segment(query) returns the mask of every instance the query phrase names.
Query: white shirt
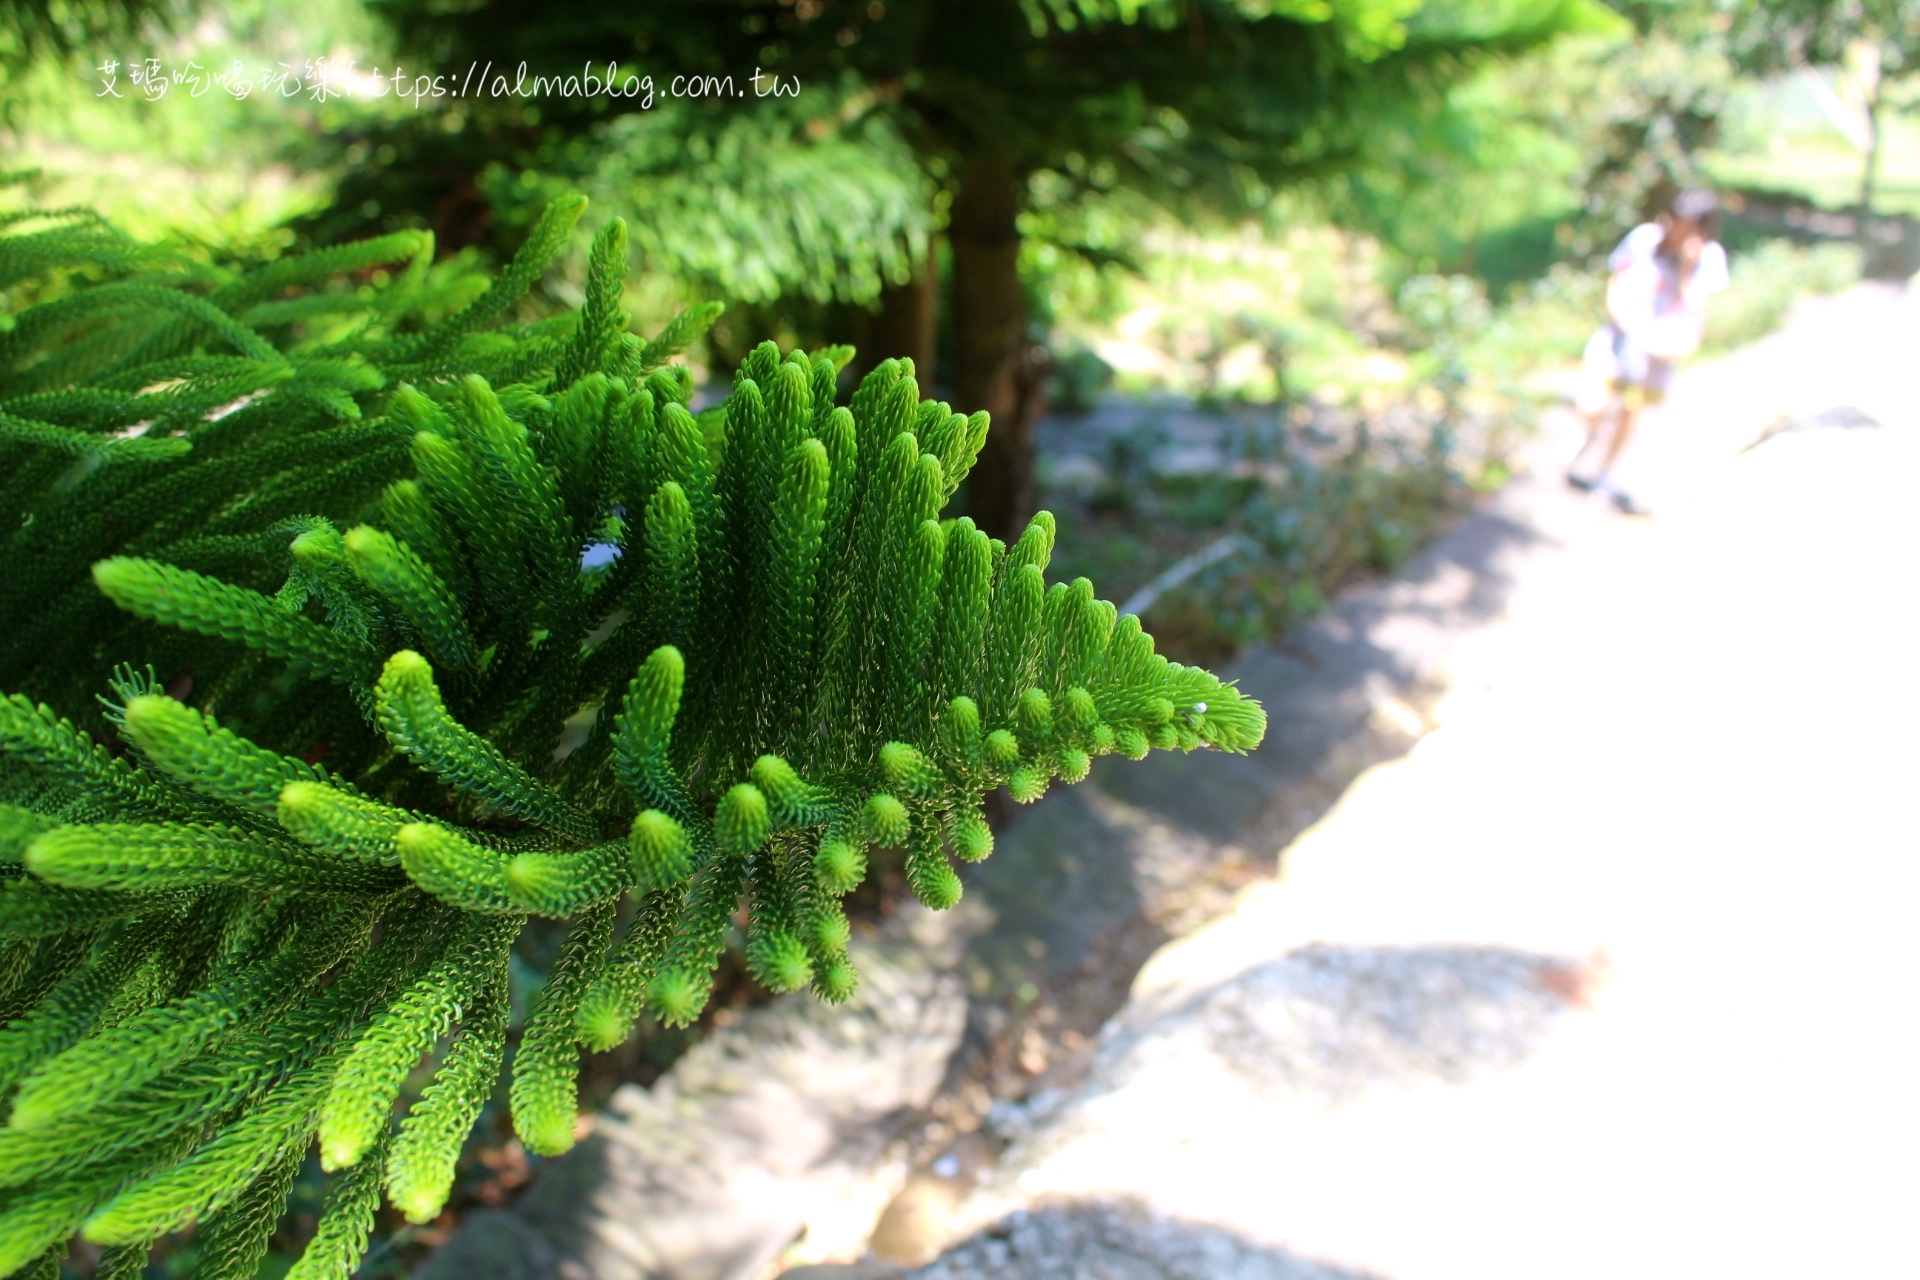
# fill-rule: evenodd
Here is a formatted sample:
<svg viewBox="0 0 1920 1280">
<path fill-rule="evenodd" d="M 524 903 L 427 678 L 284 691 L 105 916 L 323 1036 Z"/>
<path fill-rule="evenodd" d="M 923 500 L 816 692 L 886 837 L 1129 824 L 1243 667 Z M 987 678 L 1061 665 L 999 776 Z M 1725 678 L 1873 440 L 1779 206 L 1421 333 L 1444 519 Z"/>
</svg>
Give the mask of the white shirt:
<svg viewBox="0 0 1920 1280">
<path fill-rule="evenodd" d="M 1692 354 L 1700 345 L 1704 331 L 1706 300 L 1729 285 L 1729 273 L 1725 249 L 1716 241 L 1708 241 L 1683 286 L 1677 261 L 1659 251 L 1666 233 L 1660 225 L 1648 222 L 1633 229 L 1608 258 L 1613 275 L 1608 291 L 1608 311 L 1615 324 L 1626 333 L 1633 344 L 1649 355 L 1670 360 Z"/>
</svg>

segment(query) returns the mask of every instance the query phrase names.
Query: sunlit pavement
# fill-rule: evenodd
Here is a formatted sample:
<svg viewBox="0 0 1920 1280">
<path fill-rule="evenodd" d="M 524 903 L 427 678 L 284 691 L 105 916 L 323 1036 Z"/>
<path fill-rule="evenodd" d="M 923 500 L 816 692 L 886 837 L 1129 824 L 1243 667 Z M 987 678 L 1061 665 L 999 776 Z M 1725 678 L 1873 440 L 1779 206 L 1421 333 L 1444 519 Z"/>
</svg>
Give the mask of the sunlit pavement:
<svg viewBox="0 0 1920 1280">
<path fill-rule="evenodd" d="M 1267 1273 L 1496 1278 L 1920 1276 L 1920 832 L 1920 606 L 1920 299 L 1869 288 L 1807 307 L 1784 334 L 1685 374 L 1664 420 L 1652 421 L 1632 478 L 1657 508 L 1652 520 L 1582 512 L 1567 552 L 1517 588 L 1505 619 L 1459 645 L 1439 727 L 1403 759 L 1370 771 L 1285 856 L 1283 878 L 1250 891 L 1237 913 L 1164 950 L 1143 974 L 1089 1084 L 1036 1124 L 972 1204 L 976 1221 L 1054 1200 L 1136 1198 L 1156 1217 L 1219 1227 L 1268 1252 Z M 1788 430 L 1741 452 L 1778 415 L 1810 415 L 1846 405 L 1882 425 Z"/>
</svg>

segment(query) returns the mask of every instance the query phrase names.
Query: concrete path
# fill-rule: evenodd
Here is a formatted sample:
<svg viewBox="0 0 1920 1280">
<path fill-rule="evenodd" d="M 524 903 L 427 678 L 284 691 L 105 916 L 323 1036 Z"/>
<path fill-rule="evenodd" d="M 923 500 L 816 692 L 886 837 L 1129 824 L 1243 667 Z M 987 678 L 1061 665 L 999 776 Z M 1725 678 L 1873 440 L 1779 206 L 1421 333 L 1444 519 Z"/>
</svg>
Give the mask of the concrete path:
<svg viewBox="0 0 1920 1280">
<path fill-rule="evenodd" d="M 1080 1084 L 1036 1099 L 1001 1127 L 1015 1142 L 960 1209 L 979 1234 L 917 1275 L 935 1277 L 1388 1277 L 1392 1280 L 1920 1275 L 1920 988 L 1920 830 L 1920 662 L 1920 299 L 1868 286 L 1803 307 L 1781 335 L 1684 374 L 1664 421 L 1652 422 L 1633 477 L 1658 514 L 1626 520 L 1539 479 L 1519 489 L 1539 552 L 1513 560 L 1497 618 L 1449 641 L 1438 727 L 1403 757 L 1371 768 L 1284 856 L 1282 879 L 1247 889 L 1234 913 L 1161 950 L 1141 974 Z"/>
</svg>

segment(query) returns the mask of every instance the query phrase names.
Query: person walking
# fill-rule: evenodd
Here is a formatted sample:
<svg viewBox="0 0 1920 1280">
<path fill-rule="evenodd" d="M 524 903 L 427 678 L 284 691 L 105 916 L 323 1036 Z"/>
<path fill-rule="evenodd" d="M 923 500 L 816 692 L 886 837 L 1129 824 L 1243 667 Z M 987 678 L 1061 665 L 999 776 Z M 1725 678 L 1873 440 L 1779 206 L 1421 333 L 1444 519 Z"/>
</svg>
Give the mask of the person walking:
<svg viewBox="0 0 1920 1280">
<path fill-rule="evenodd" d="M 1725 250 L 1717 240 L 1719 202 L 1713 191 L 1687 188 L 1653 221 L 1633 228 L 1610 256 L 1606 303 L 1609 320 L 1588 342 L 1583 358 L 1588 377 L 1576 404 L 1585 419 L 1587 438 L 1566 472 L 1569 485 L 1605 496 L 1626 514 L 1646 514 L 1644 506 L 1613 479 L 1613 468 L 1631 440 L 1641 412 L 1664 397 L 1676 361 L 1697 351 L 1703 338 L 1707 300 L 1730 282 Z M 1584 472 L 1583 461 L 1598 454 L 1598 467 Z"/>
</svg>

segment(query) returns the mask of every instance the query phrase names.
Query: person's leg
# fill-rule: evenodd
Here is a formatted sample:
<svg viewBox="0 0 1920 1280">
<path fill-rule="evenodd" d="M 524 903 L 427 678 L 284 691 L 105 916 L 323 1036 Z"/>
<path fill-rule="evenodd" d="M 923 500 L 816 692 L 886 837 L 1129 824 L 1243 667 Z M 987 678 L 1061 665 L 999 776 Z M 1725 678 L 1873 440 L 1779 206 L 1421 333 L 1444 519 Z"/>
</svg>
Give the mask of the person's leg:
<svg viewBox="0 0 1920 1280">
<path fill-rule="evenodd" d="M 1635 515 L 1649 515 L 1647 507 L 1612 479 L 1612 469 L 1633 439 L 1639 418 L 1647 407 L 1658 402 L 1664 394 L 1667 368 L 1664 362 L 1654 362 L 1646 383 L 1627 386 L 1623 391 L 1621 408 L 1601 469 L 1597 472 L 1591 488 L 1611 500 L 1622 512 Z"/>
<path fill-rule="evenodd" d="M 1583 373 L 1573 389 L 1573 404 L 1585 429 L 1585 440 L 1567 465 L 1566 480 L 1575 487 L 1584 490 L 1592 487 L 1591 473 L 1584 470 L 1603 442 L 1609 424 L 1620 410 L 1623 372 L 1619 350 L 1621 335 L 1617 327 L 1610 323 L 1595 331 L 1582 354 Z"/>
<path fill-rule="evenodd" d="M 1624 399 L 1615 418 L 1615 425 L 1601 466 L 1597 474 L 1598 479 L 1606 477 L 1632 438 L 1639 414 L 1639 406 L 1630 399 Z"/>
<path fill-rule="evenodd" d="M 1611 456 L 1591 475 L 1581 474 L 1581 462 L 1596 452 L 1604 440 L 1609 438 L 1608 425 L 1617 420 L 1625 410 L 1618 385 L 1609 384 L 1605 397 L 1596 407 L 1580 410 L 1585 436 L 1582 445 L 1568 464 L 1567 481 L 1576 488 L 1586 490 L 1592 489 L 1596 477 L 1604 475 Z"/>
<path fill-rule="evenodd" d="M 1592 452 L 1601 438 L 1607 422 L 1618 410 L 1617 402 L 1605 404 L 1582 414 L 1582 422 L 1585 429 L 1585 438 L 1581 447 L 1576 456 L 1576 460 Z"/>
</svg>

